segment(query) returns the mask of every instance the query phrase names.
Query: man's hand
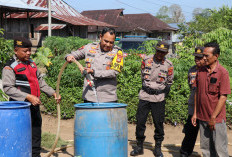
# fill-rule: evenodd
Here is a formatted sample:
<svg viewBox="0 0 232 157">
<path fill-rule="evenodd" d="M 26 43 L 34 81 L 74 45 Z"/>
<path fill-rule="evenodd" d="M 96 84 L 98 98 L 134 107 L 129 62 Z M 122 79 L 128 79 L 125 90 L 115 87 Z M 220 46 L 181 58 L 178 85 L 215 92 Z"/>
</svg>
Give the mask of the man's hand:
<svg viewBox="0 0 232 157">
<path fill-rule="evenodd" d="M 30 103 L 34 106 L 40 105 L 41 103 L 40 99 L 37 97 L 33 95 L 29 94 L 28 94 L 26 98 L 29 102 L 32 102 Z"/>
<path fill-rule="evenodd" d="M 85 69 L 87 73 L 93 74 L 93 69 L 88 68 L 84 68 L 84 71 Z"/>
<path fill-rule="evenodd" d="M 210 129 L 211 130 L 215 130 L 215 127 L 216 121 L 214 117 L 211 117 L 209 123 L 208 121 L 208 125 Z"/>
<path fill-rule="evenodd" d="M 195 128 L 197 125 L 196 121 L 197 119 L 196 114 L 193 114 L 192 119 L 191 117 L 192 124 Z"/>
<path fill-rule="evenodd" d="M 59 95 L 58 99 L 56 93 L 53 94 L 53 95 L 57 103 L 60 103 L 61 99 L 61 95 Z"/>
<path fill-rule="evenodd" d="M 74 56 L 70 55 L 72 56 L 67 56 L 66 58 L 67 62 L 71 63 L 73 59 L 74 60 L 75 59 Z"/>
</svg>

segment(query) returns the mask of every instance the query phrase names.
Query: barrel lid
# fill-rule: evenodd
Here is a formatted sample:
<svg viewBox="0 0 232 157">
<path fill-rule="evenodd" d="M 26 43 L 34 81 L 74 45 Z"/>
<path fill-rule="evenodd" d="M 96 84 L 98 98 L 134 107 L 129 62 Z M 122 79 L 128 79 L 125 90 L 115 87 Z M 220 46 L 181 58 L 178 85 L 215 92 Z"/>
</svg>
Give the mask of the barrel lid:
<svg viewBox="0 0 232 157">
<path fill-rule="evenodd" d="M 0 102 L 0 108 L 8 109 L 15 108 L 23 108 L 28 107 L 32 104 L 31 103 L 22 101 L 4 101 Z"/>
<path fill-rule="evenodd" d="M 79 104 L 75 104 L 74 107 L 77 108 L 87 108 L 92 109 L 107 108 L 124 108 L 128 105 L 121 103 L 83 103 Z"/>
</svg>

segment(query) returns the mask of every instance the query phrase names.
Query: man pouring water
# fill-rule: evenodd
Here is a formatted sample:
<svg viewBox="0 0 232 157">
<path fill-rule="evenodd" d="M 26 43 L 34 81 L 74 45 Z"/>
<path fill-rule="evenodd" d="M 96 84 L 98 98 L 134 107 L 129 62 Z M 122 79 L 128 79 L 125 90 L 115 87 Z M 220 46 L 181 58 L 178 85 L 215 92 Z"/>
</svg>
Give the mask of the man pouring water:
<svg viewBox="0 0 232 157">
<path fill-rule="evenodd" d="M 82 99 L 83 98 L 85 103 L 92 102 L 117 102 L 117 95 L 116 91 L 117 87 L 117 76 L 121 70 L 123 66 L 123 54 L 122 50 L 118 47 L 114 45 L 115 38 L 116 36 L 114 28 L 104 28 L 100 35 L 100 42 L 98 43 L 94 42 L 84 46 L 75 51 L 71 52 L 71 54 L 66 55 L 65 59 L 69 62 L 71 62 L 76 59 L 76 60 L 80 60 L 85 59 L 85 65 L 86 63 L 85 71 L 89 74 L 91 74 L 91 78 L 95 86 L 93 89 L 91 85 L 85 77 Z M 97 99 L 96 96 L 96 92 L 97 94 Z"/>
</svg>

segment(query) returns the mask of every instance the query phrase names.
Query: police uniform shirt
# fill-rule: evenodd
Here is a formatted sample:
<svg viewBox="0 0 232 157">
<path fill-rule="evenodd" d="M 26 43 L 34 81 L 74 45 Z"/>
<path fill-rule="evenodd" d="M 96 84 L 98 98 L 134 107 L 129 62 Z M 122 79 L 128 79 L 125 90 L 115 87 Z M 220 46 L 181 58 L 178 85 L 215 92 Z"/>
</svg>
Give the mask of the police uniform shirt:
<svg viewBox="0 0 232 157">
<path fill-rule="evenodd" d="M 94 75 L 93 77 L 96 88 L 98 98 L 99 102 L 105 102 L 116 101 L 117 99 L 116 88 L 117 90 L 117 82 L 116 77 L 119 72 L 116 70 L 112 70 L 111 67 L 112 60 L 113 60 L 120 48 L 116 46 L 113 47 L 112 51 L 106 52 L 101 51 L 100 44 L 95 42 L 84 46 L 80 48 L 76 51 L 71 52 L 71 54 L 67 55 L 66 56 L 66 57 L 72 55 L 74 56 L 76 60 L 78 60 L 85 59 L 86 67 L 86 68 L 90 68 L 94 70 Z M 89 85 L 88 84 L 86 78 L 84 80 L 84 85 L 82 98 L 89 101 L 96 102 L 96 97 L 93 91 Z M 120 59 L 116 59 L 120 61 L 123 60 L 123 55 Z"/>
<path fill-rule="evenodd" d="M 141 73 L 142 81 L 142 85 L 158 91 L 163 91 L 166 87 L 167 86 L 171 86 L 173 79 L 174 74 L 173 73 L 173 67 L 172 62 L 165 58 L 162 62 L 158 62 L 153 59 L 154 57 L 154 55 L 150 55 L 145 57 L 142 64 Z M 141 88 L 139 95 L 139 99 L 145 100 L 151 102 L 160 102 L 164 100 L 165 96 L 165 92 L 160 93 L 156 95 L 157 94 L 149 94 L 142 89 Z"/>
</svg>

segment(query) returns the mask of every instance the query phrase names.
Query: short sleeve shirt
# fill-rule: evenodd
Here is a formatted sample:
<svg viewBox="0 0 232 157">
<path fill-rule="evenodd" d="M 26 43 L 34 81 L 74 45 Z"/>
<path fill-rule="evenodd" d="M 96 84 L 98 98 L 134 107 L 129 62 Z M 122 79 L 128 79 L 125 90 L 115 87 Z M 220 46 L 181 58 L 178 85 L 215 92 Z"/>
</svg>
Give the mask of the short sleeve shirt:
<svg viewBox="0 0 232 157">
<path fill-rule="evenodd" d="M 196 85 L 198 89 L 197 102 L 198 103 L 197 108 L 197 118 L 200 120 L 205 121 L 209 121 L 211 116 L 215 109 L 218 103 L 221 94 L 222 95 L 227 95 L 231 93 L 229 75 L 228 71 L 222 66 L 217 61 L 217 65 L 215 69 L 212 73 L 209 73 L 206 67 L 200 68 L 197 74 Z M 224 105 L 221 111 L 216 118 L 216 123 L 221 123 L 223 119 L 225 122 L 226 120 L 226 105 Z"/>
</svg>

